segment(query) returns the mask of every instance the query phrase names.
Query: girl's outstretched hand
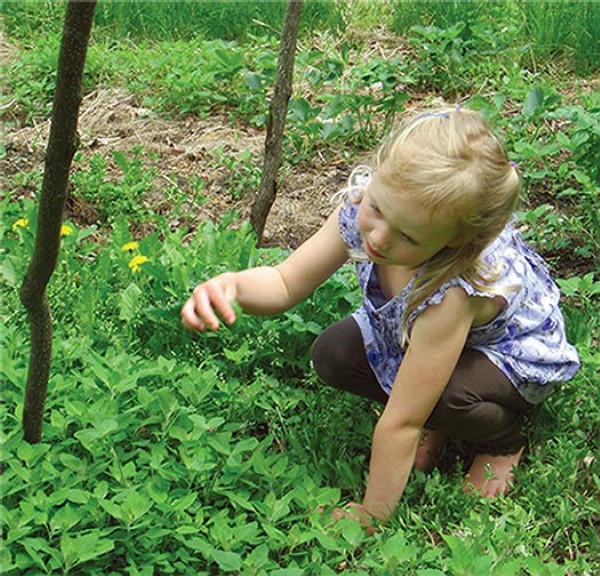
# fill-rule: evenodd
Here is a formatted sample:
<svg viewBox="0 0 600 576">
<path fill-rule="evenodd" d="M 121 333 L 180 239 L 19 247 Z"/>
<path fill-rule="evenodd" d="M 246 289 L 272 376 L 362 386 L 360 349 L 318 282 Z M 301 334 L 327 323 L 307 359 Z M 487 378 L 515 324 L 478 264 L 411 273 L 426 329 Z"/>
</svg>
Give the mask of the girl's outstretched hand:
<svg viewBox="0 0 600 576">
<path fill-rule="evenodd" d="M 237 318 L 232 304 L 237 298 L 237 288 L 235 273 L 228 272 L 220 275 L 197 286 L 190 297 L 181 309 L 182 324 L 187 328 L 201 331 L 218 329 L 220 324 L 217 312 L 228 325 L 233 324 Z"/>
</svg>

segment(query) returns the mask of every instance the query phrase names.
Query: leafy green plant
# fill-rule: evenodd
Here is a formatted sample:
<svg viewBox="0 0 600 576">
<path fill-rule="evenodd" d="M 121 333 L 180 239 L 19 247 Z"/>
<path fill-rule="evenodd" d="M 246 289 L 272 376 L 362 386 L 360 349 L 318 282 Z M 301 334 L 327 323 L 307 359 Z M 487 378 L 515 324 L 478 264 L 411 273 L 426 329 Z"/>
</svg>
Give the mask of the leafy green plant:
<svg viewBox="0 0 600 576">
<path fill-rule="evenodd" d="M 54 92 L 59 44 L 59 36 L 56 34 L 52 36 L 44 36 L 42 40 L 37 40 L 34 49 L 23 51 L 19 58 L 11 59 L 2 59 L 2 71 L 5 84 L 9 89 L 8 94 L 2 99 L 3 105 L 9 97 L 13 116 L 23 118 L 25 122 L 30 122 L 50 113 L 50 105 Z"/>
<path fill-rule="evenodd" d="M 373 146 L 392 128 L 396 115 L 402 111 L 409 98 L 408 92 L 398 87 L 412 84 L 414 80 L 407 71 L 399 58 L 386 59 L 377 57 L 366 63 L 354 66 L 344 74 L 344 54 L 337 58 L 323 58 L 319 52 L 307 59 L 309 72 L 307 78 L 319 93 L 313 100 L 300 96 L 291 99 L 288 112 L 288 124 L 290 129 L 287 138 L 295 153 L 295 161 L 306 157 L 319 141 L 333 142 L 360 148 Z M 334 83 L 339 86 L 330 93 L 323 92 L 323 88 Z"/>
<path fill-rule="evenodd" d="M 597 330 L 598 319 L 597 314 L 597 302 L 600 295 L 600 280 L 596 279 L 593 271 L 581 276 L 577 276 L 556 280 L 568 301 L 567 312 L 567 325 L 571 341 L 591 345 L 593 337 Z"/>
<path fill-rule="evenodd" d="M 25 0 L 21 2 L 3 2 L 0 6 L 0 12 L 6 32 L 12 36 L 28 39 L 35 35 L 44 35 L 48 33 L 59 33 L 62 29 L 62 20 L 64 16 L 66 3 L 62 1 L 38 0 Z"/>
<path fill-rule="evenodd" d="M 397 32 L 406 34 L 413 26 L 426 25 L 431 25 L 441 28 L 449 28 L 460 22 L 467 22 L 472 23 L 481 21 L 490 14 L 497 15 L 498 11 L 495 6 L 487 6 L 482 3 L 470 0 L 461 2 L 457 1 L 444 2 L 439 1 L 416 2 L 400 0 L 393 3 L 393 26 Z"/>
<path fill-rule="evenodd" d="M 580 168 L 587 172 L 595 184 L 600 186 L 600 97 L 591 97 L 588 106 L 571 106 L 561 107 L 548 114 L 548 118 L 555 120 L 568 120 L 570 129 L 566 132 L 558 132 L 557 138 L 562 146 L 568 150 L 574 163 Z"/>
<path fill-rule="evenodd" d="M 112 154 L 114 164 L 120 172 L 119 180 L 115 182 L 108 175 L 108 163 L 103 157 L 97 154 L 87 159 L 87 168 L 80 154 L 76 160 L 79 167 L 73 172 L 72 181 L 75 195 L 92 204 L 99 213 L 99 220 L 110 224 L 123 214 L 127 214 L 132 222 L 142 223 L 152 218 L 153 213 L 144 203 L 144 198 L 151 188 L 156 174 L 145 167 L 141 148 L 133 149 L 130 155 L 116 151 Z"/>
<path fill-rule="evenodd" d="M 511 146 L 515 154 L 526 185 L 525 196 L 529 197 L 536 193 L 546 200 L 536 207 L 525 211 L 523 218 L 531 226 L 530 233 L 534 235 L 536 245 L 551 251 L 571 249 L 581 258 L 590 261 L 592 265 L 597 261 L 597 251 L 593 249 L 595 238 L 600 231 L 598 196 L 597 166 L 594 162 L 595 153 L 592 149 L 598 137 L 597 114 L 593 105 L 589 109 L 579 106 L 565 107 L 560 105 L 560 97 L 555 93 L 548 94 L 542 87 L 535 87 L 527 95 L 522 106 L 521 113 L 510 120 L 513 141 Z M 554 206 L 560 200 L 570 204 L 568 213 L 558 213 Z M 548 125 L 559 121 L 566 129 L 554 132 L 548 129 Z M 560 233 L 567 228 L 570 234 Z"/>
<path fill-rule="evenodd" d="M 402 111 L 409 98 L 408 93 L 398 87 L 412 84 L 414 80 L 407 71 L 400 58 L 374 58 L 365 63 L 353 66 L 346 80 L 347 88 L 339 95 L 321 97 L 327 103 L 322 115 L 324 120 L 322 136 L 327 140 L 342 136 L 349 138 L 354 134 L 353 139 L 358 146 L 364 146 L 382 138 L 392 128 L 395 117 Z"/>
<path fill-rule="evenodd" d="M 452 91 L 457 92 L 462 88 L 464 80 L 461 76 L 461 72 L 465 69 L 464 60 L 467 52 L 470 48 L 469 41 L 464 39 L 462 34 L 466 28 L 464 22 L 459 22 L 447 28 L 439 28 L 435 26 L 415 26 L 410 30 L 417 35 L 411 38 L 412 46 L 422 47 L 423 53 L 417 65 L 421 78 L 425 78 L 429 85 L 449 87 Z"/>
<path fill-rule="evenodd" d="M 258 190 L 260 183 L 262 170 L 249 150 L 243 150 L 238 152 L 228 153 L 220 146 L 213 153 L 218 167 L 224 167 L 227 171 L 224 183 L 232 200 L 238 200 Z"/>
</svg>

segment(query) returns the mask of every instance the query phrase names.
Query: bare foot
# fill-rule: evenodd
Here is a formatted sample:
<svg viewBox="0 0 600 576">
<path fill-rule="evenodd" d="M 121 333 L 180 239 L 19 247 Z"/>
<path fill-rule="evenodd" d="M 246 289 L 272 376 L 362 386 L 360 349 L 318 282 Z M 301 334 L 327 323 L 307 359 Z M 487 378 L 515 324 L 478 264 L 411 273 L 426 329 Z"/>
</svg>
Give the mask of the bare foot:
<svg viewBox="0 0 600 576">
<path fill-rule="evenodd" d="M 464 487 L 466 492 L 470 492 L 475 491 L 485 497 L 493 498 L 501 495 L 506 494 L 510 491 L 514 477 L 513 468 L 517 467 L 521 459 L 524 450 L 524 446 L 517 453 L 506 455 L 496 455 L 476 454 L 474 459 L 465 478 L 465 482 Z"/>
<path fill-rule="evenodd" d="M 426 472 L 432 469 L 435 465 L 447 441 L 447 436 L 441 432 L 431 430 L 423 429 L 421 437 L 419 441 L 413 465 L 417 469 Z"/>
</svg>

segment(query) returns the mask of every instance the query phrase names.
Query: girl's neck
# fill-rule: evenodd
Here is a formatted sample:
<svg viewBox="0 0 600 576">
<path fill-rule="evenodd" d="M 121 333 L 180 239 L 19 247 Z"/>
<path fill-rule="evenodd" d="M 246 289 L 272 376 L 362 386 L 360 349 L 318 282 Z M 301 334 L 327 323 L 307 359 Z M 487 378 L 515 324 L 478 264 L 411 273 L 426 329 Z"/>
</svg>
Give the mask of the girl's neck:
<svg viewBox="0 0 600 576">
<path fill-rule="evenodd" d="M 419 269 L 412 269 L 398 265 L 382 265 L 376 264 L 374 267 L 382 292 L 386 298 L 390 299 L 395 297 L 402 292 L 416 274 Z"/>
</svg>

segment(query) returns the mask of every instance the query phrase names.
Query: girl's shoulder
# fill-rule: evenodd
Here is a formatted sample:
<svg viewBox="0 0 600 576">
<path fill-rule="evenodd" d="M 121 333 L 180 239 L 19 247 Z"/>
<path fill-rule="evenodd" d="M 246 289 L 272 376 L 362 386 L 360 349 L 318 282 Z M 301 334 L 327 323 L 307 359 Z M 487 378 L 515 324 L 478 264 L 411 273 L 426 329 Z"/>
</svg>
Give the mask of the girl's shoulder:
<svg viewBox="0 0 600 576">
<path fill-rule="evenodd" d="M 503 230 L 484 250 L 480 257 L 480 264 L 477 274 L 468 274 L 452 277 L 426 298 L 411 314 L 411 318 L 415 318 L 429 306 L 441 304 L 449 290 L 453 288 L 461 288 L 466 296 L 480 300 L 483 311 L 481 317 L 487 316 L 490 310 L 504 308 L 527 294 L 544 291 L 553 297 L 553 284 L 547 266 L 539 255 L 525 243 L 520 233 L 511 221 Z"/>
<path fill-rule="evenodd" d="M 551 273 L 547 264 L 539 254 L 530 246 L 526 243 L 520 231 L 515 227 L 514 222 L 510 222 L 496 239 L 481 253 L 480 260 L 482 267 L 482 273 L 487 277 L 490 289 L 499 289 L 503 291 L 512 287 L 533 286 L 537 284 L 547 286 L 552 283 Z"/>
</svg>

